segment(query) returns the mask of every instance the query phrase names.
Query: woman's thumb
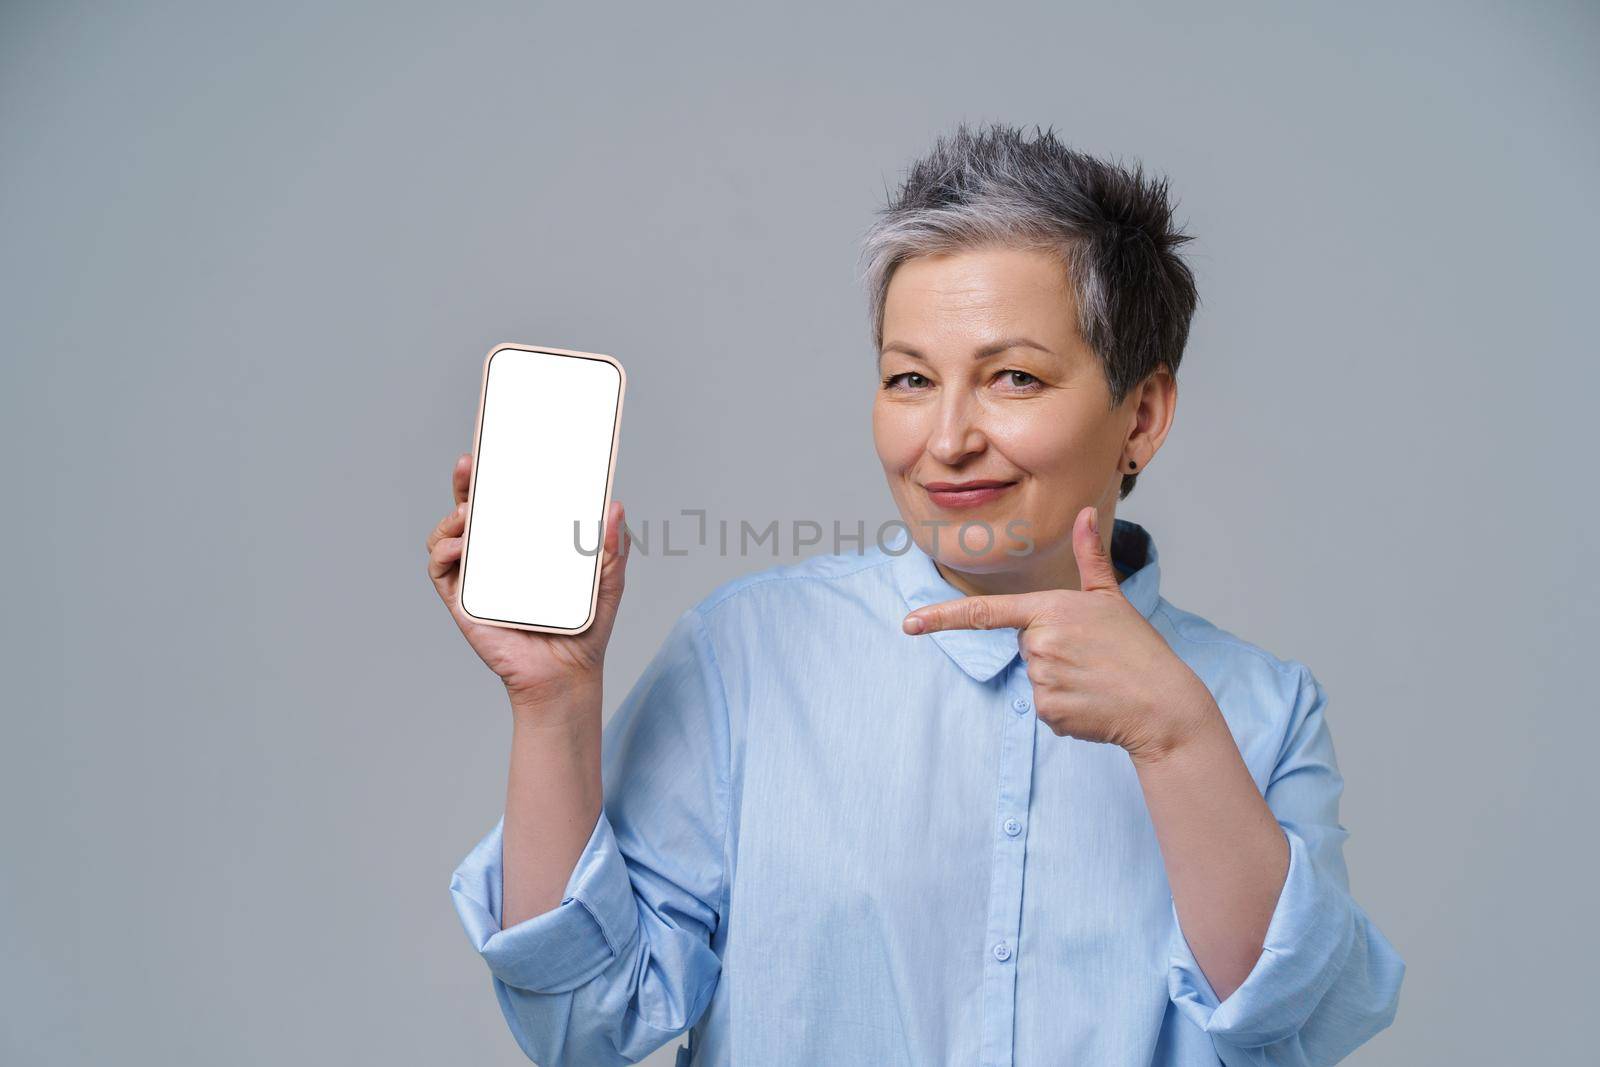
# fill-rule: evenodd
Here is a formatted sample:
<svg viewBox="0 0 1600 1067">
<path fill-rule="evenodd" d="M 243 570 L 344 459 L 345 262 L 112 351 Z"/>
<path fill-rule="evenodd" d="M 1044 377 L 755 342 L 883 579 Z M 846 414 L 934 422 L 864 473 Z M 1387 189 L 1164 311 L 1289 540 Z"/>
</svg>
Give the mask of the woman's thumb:
<svg viewBox="0 0 1600 1067">
<path fill-rule="evenodd" d="M 608 504 L 605 529 L 602 545 L 602 558 L 598 594 L 599 601 L 610 613 L 615 611 L 623 592 L 626 566 L 630 543 L 626 528 L 624 507 L 620 501 L 613 500 Z"/>
</svg>

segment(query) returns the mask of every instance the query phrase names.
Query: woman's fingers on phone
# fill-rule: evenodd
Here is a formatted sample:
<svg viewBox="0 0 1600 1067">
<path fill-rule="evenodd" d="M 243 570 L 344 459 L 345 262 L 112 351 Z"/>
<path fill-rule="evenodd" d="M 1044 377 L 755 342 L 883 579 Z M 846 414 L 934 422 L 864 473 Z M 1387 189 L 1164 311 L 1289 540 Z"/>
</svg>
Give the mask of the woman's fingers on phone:
<svg viewBox="0 0 1600 1067">
<path fill-rule="evenodd" d="M 467 500 L 470 484 L 472 464 L 472 458 L 470 453 L 463 453 L 457 458 L 452 475 L 452 486 L 455 503 L 459 504 Z"/>
<path fill-rule="evenodd" d="M 436 584 L 451 576 L 455 570 L 462 551 L 463 537 L 442 538 L 430 553 L 429 560 L 429 572 Z"/>
<path fill-rule="evenodd" d="M 464 538 L 465 506 L 459 505 L 438 523 L 427 539 L 428 565 L 429 574 L 436 584 L 453 570 L 461 554 Z M 445 594 L 446 590 L 440 589 L 441 595 Z"/>
<path fill-rule="evenodd" d="M 459 535 L 463 531 L 465 520 L 465 504 L 459 504 L 447 513 L 430 533 L 426 542 L 426 550 L 431 554 L 437 542 L 442 538 Z"/>
</svg>

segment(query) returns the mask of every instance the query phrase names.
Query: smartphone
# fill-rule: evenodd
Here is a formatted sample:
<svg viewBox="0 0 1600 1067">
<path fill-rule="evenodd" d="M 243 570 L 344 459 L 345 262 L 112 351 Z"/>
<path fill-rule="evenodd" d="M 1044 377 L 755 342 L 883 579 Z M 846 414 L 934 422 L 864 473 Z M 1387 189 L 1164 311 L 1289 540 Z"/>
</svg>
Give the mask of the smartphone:
<svg viewBox="0 0 1600 1067">
<path fill-rule="evenodd" d="M 484 360 L 458 589 L 461 611 L 480 623 L 530 631 L 576 634 L 594 622 L 599 584 L 604 514 L 611 495 L 626 375 L 616 358 L 596 353 L 507 343 L 494 346 Z"/>
</svg>

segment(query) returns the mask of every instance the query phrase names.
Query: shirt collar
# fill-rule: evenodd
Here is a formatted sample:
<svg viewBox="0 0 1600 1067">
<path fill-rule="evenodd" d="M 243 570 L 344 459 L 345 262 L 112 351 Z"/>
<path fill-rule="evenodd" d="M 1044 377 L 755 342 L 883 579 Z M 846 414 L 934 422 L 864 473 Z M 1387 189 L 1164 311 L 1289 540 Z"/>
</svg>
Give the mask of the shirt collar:
<svg viewBox="0 0 1600 1067">
<path fill-rule="evenodd" d="M 1144 527 L 1127 519 L 1116 518 L 1111 541 L 1112 562 L 1126 575 L 1120 582 L 1123 595 L 1149 620 L 1159 600 L 1159 562 L 1154 539 Z M 893 535 L 884 540 L 885 551 L 891 554 L 894 578 L 910 612 L 933 603 L 962 598 L 964 594 L 946 580 L 938 570 L 933 561 L 912 539 L 903 524 L 896 524 Z M 969 676 L 984 683 L 1003 670 L 1018 653 L 1017 628 L 999 628 L 988 630 L 944 630 L 929 635 Z"/>
</svg>

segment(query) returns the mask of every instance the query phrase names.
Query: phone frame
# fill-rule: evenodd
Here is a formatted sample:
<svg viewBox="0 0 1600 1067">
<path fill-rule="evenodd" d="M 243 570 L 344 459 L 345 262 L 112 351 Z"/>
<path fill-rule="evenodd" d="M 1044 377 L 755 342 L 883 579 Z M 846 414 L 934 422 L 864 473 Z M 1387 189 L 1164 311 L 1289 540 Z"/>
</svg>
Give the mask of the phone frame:
<svg viewBox="0 0 1600 1067">
<path fill-rule="evenodd" d="M 599 582 L 604 563 L 604 518 L 611 502 L 623 405 L 626 391 L 626 372 L 619 360 L 607 354 L 515 343 L 502 343 L 494 346 L 484 358 L 480 383 L 480 393 L 472 447 L 472 464 L 463 537 L 463 548 L 457 579 L 456 605 L 467 618 L 482 624 L 525 631 L 574 635 L 586 631 L 594 622 L 597 610 Z M 590 606 L 586 620 L 576 628 L 560 628 L 481 617 L 470 613 L 464 602 L 465 577 L 471 538 L 471 525 L 479 465 L 479 454 L 490 367 L 496 354 L 507 350 L 530 352 L 603 361 L 613 366 L 619 375 L 617 404 L 614 418 L 601 519 L 601 542 L 591 590 Z"/>
</svg>

